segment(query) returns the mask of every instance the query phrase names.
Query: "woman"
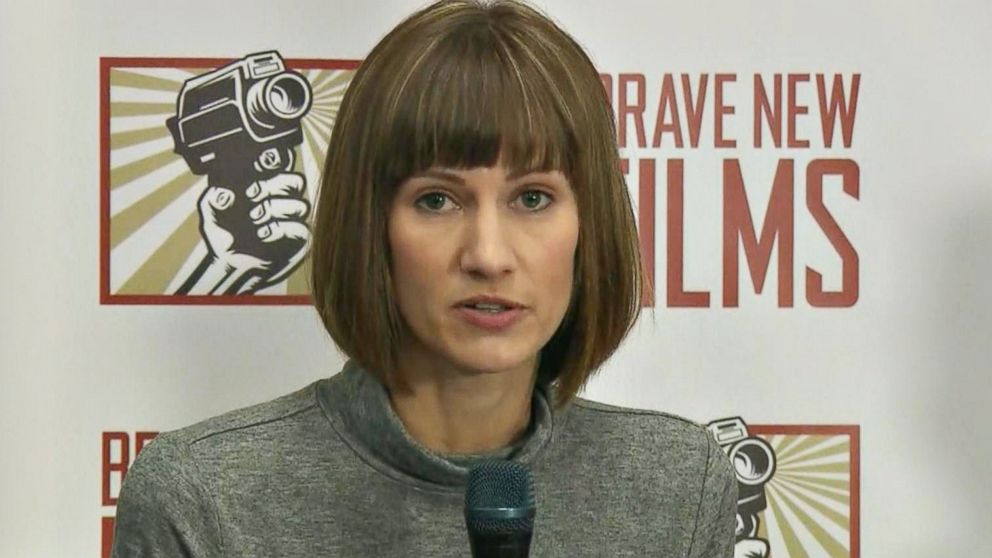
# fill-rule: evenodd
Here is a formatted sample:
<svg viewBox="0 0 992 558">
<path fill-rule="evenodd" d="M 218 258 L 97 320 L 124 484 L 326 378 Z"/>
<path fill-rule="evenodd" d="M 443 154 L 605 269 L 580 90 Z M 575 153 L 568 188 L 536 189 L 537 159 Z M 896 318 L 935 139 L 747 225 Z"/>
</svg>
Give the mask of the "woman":
<svg viewBox="0 0 992 558">
<path fill-rule="evenodd" d="M 517 2 L 452 1 L 433 4 L 400 23 L 373 50 L 353 78 L 341 105 L 328 151 L 315 219 L 312 258 L 314 303 L 332 339 L 351 359 L 340 373 L 287 396 L 161 436 L 144 450 L 128 476 L 119 502 L 115 556 L 467 556 L 469 547 L 461 509 L 468 468 L 486 458 L 512 459 L 532 469 L 538 505 L 531 556 L 654 556 L 723 557 L 733 555 L 736 483 L 728 460 L 702 426 L 667 414 L 608 406 L 575 397 L 586 381 L 616 348 L 637 318 L 642 286 L 635 223 L 619 163 L 610 107 L 596 71 L 581 47 L 543 15 Z"/>
</svg>

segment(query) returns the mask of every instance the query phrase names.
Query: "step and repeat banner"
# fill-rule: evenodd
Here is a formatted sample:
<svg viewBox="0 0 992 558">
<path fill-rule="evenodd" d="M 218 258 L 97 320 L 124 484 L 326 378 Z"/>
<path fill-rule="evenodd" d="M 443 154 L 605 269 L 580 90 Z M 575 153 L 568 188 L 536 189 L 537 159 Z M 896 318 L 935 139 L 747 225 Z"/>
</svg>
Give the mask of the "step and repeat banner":
<svg viewBox="0 0 992 558">
<path fill-rule="evenodd" d="M 982 476 L 992 458 L 990 354 L 992 301 L 985 284 L 992 275 L 992 78 L 981 55 L 992 47 L 992 10 L 984 3 L 882 5 L 849 1 L 823 6 L 778 2 L 759 4 L 549 0 L 537 3 L 588 48 L 612 103 L 628 186 L 635 202 L 643 256 L 652 285 L 636 328 L 582 396 L 615 404 L 668 411 L 705 423 L 734 463 L 739 485 L 737 557 L 980 556 L 992 551 L 985 534 L 992 521 L 992 490 Z M 312 204 L 338 108 L 362 57 L 386 31 L 421 2 L 269 2 L 52 4 L 48 11 L 16 2 L 0 7 L 0 70 L 5 78 L 2 220 L 6 224 L 2 361 L 2 510 L 0 556 L 109 556 L 120 485 L 137 453 L 159 433 L 280 395 L 338 371 L 343 363 L 309 304 L 307 245 L 291 235 L 266 249 L 275 265 L 261 266 L 253 230 L 216 224 L 228 202 L 201 197 L 211 176 L 233 176 L 254 164 L 290 170 L 303 178 L 293 193 Z M 236 136 L 265 155 L 257 160 L 218 157 L 211 145 Z M 216 257 L 238 264 L 234 273 L 217 274 L 209 264 Z M 258 127 L 272 113 L 285 125 Z"/>
</svg>

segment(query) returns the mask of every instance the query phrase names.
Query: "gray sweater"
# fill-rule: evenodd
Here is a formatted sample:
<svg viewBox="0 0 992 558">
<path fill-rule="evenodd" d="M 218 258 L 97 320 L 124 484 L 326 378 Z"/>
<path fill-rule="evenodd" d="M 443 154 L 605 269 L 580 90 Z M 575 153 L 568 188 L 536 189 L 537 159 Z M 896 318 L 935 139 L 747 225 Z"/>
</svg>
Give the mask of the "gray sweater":
<svg viewBox="0 0 992 558">
<path fill-rule="evenodd" d="M 641 556 L 705 558 L 733 557 L 737 488 L 729 460 L 703 426 L 669 414 L 616 407 L 580 399 L 555 412 L 548 387 L 535 388 L 531 426 L 518 444 L 488 455 L 446 456 L 433 453 L 411 438 L 391 408 L 385 387 L 372 376 L 349 362 L 341 373 L 276 400 L 233 412 L 158 437 L 142 451 L 126 477 L 118 503 L 113 557 L 459 557 L 471 556 L 462 510 L 468 467 L 483 458 L 509 458 L 527 465 L 533 473 L 537 510 L 530 556 L 537 558 Z"/>
</svg>

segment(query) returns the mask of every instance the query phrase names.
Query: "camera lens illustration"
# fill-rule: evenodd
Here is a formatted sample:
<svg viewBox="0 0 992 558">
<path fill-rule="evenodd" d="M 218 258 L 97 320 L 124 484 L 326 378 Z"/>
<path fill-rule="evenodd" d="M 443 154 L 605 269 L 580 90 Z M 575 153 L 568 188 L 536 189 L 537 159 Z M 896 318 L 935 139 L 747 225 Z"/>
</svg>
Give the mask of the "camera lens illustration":
<svg viewBox="0 0 992 558">
<path fill-rule="evenodd" d="M 304 78 L 297 74 L 283 73 L 252 84 L 248 91 L 246 105 L 249 117 L 261 126 L 272 128 L 279 125 L 283 121 L 299 120 L 309 110 L 311 101 L 309 85 Z"/>
<path fill-rule="evenodd" d="M 734 466 L 738 482 L 752 486 L 765 484 L 773 476 L 775 469 L 775 456 L 771 447 L 761 439 L 755 438 L 747 438 L 729 448 L 728 454 Z"/>
</svg>

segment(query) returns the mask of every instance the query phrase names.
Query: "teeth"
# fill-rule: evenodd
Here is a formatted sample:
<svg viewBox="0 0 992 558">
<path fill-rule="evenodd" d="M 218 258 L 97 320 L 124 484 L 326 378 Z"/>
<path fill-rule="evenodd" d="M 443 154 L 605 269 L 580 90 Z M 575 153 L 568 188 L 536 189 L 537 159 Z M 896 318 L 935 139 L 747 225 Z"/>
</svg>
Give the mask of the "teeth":
<svg viewBox="0 0 992 558">
<path fill-rule="evenodd" d="M 472 306 L 477 309 L 493 313 L 497 313 L 506 309 L 504 306 L 497 304 L 480 303 L 472 305 Z"/>
</svg>

